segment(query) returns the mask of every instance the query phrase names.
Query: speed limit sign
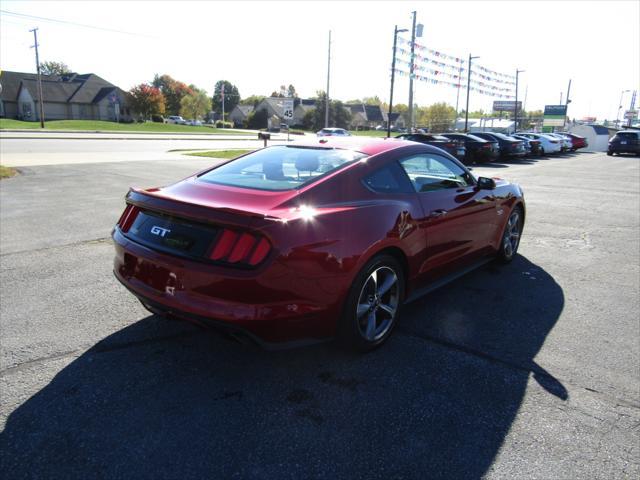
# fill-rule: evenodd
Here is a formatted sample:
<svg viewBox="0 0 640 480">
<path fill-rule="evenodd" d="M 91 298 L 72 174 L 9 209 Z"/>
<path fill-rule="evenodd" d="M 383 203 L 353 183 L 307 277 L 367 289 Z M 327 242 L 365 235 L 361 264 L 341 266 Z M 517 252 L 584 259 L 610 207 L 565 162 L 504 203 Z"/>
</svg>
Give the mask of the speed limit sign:
<svg viewBox="0 0 640 480">
<path fill-rule="evenodd" d="M 294 104 L 293 100 L 284 100 L 283 103 L 283 118 L 289 120 L 293 119 L 293 108 L 294 110 L 293 104 Z"/>
</svg>

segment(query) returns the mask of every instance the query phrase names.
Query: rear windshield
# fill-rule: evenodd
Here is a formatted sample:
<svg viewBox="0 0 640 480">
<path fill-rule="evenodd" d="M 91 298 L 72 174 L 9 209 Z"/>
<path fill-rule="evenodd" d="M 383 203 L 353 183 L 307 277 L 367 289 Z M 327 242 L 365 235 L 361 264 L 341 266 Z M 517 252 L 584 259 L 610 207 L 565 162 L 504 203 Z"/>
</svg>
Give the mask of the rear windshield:
<svg viewBox="0 0 640 480">
<path fill-rule="evenodd" d="M 483 138 L 471 134 L 467 134 L 468 138 L 469 138 L 476 141 L 482 142 L 486 142 L 487 140 Z"/>
<path fill-rule="evenodd" d="M 493 132 L 492 134 L 496 137 L 497 137 L 504 140 L 513 140 L 513 137 L 508 136 L 498 132 Z"/>
<path fill-rule="evenodd" d="M 213 169 L 200 176 L 200 180 L 210 183 L 262 190 L 288 190 L 302 187 L 320 177 L 368 156 L 362 153 L 349 150 L 293 146 L 272 146 L 249 154 Z"/>
<path fill-rule="evenodd" d="M 633 132 L 619 132 L 615 135 L 619 138 L 623 140 L 634 140 L 639 138 L 639 133 Z"/>
</svg>

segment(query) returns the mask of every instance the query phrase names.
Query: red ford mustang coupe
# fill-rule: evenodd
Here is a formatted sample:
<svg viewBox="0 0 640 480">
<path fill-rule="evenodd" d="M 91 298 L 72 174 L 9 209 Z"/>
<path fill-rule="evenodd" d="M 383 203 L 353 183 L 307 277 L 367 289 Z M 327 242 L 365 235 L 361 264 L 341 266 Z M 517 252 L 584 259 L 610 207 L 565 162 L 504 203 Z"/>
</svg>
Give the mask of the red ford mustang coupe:
<svg viewBox="0 0 640 480">
<path fill-rule="evenodd" d="M 521 187 L 505 181 L 473 176 L 459 161 L 436 147 L 395 139 L 322 139 L 311 142 L 264 148 L 206 170 L 167 187 L 130 190 L 126 197 L 126 208 L 113 231 L 115 251 L 114 275 L 152 312 L 224 329 L 233 335 L 248 337 L 267 347 L 281 347 L 334 337 L 359 351 L 366 351 L 378 347 L 391 335 L 403 304 L 495 257 L 508 263 L 516 254 L 526 214 Z"/>
</svg>

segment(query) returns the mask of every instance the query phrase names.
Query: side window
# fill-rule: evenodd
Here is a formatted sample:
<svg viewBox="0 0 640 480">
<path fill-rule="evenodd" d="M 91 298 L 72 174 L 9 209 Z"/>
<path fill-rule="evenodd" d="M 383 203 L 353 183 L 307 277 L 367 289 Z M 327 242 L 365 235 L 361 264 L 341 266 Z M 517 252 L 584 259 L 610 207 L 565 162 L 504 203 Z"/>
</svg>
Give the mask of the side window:
<svg viewBox="0 0 640 480">
<path fill-rule="evenodd" d="M 413 193 L 413 188 L 409 183 L 407 177 L 399 166 L 397 162 L 392 162 L 387 165 L 379 169 L 363 178 L 363 183 L 371 190 L 378 193 Z"/>
<path fill-rule="evenodd" d="M 453 162 L 446 158 L 436 154 L 420 154 L 401 160 L 400 164 L 406 173 L 417 192 L 428 192 L 452 188 L 459 188 L 469 186 L 473 184 L 473 178 L 463 169 Z"/>
</svg>

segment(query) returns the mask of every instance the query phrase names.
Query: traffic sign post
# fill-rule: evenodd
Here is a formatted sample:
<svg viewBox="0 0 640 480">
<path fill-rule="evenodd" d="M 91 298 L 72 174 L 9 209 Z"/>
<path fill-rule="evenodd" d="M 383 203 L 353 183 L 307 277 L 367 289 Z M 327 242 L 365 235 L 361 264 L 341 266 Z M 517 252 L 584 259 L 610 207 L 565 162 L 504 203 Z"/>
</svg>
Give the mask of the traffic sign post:
<svg viewBox="0 0 640 480">
<path fill-rule="evenodd" d="M 284 99 L 282 103 L 283 109 L 283 117 L 287 123 L 287 141 L 290 141 L 289 135 L 290 129 L 290 124 L 293 118 L 294 107 L 294 103 L 293 99 Z"/>
</svg>

